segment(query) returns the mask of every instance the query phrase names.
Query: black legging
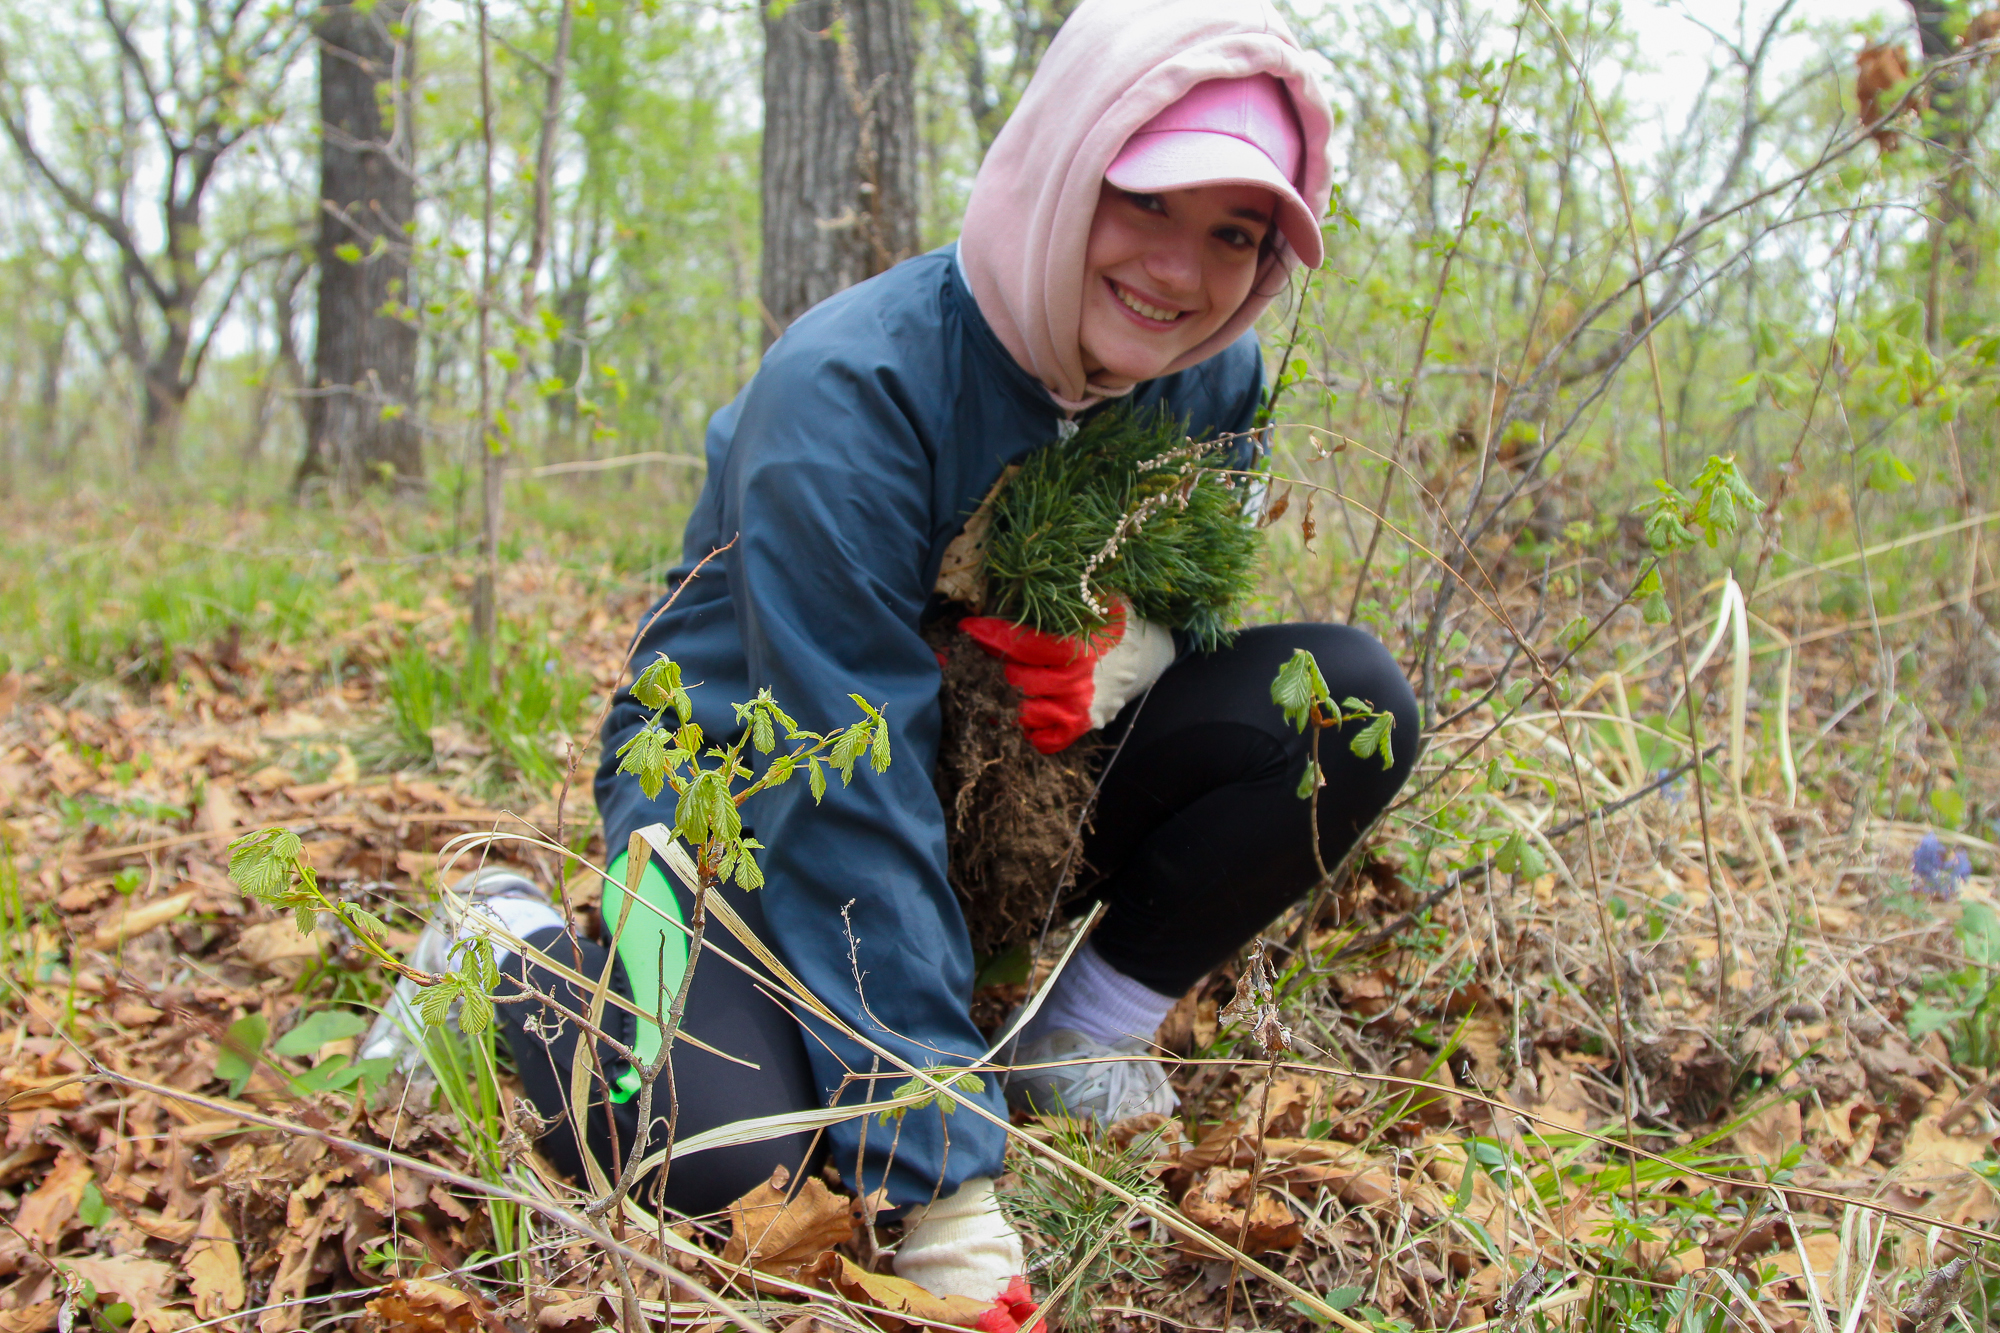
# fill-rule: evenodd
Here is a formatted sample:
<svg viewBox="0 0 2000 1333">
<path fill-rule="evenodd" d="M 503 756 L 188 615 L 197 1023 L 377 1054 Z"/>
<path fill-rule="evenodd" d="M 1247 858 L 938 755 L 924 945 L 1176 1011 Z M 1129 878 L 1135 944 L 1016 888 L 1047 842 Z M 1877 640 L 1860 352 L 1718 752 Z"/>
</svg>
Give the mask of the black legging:
<svg viewBox="0 0 2000 1333">
<path fill-rule="evenodd" d="M 1371 634 L 1348 626 L 1304 623 L 1246 629 L 1223 651 L 1186 657 L 1164 674 L 1137 709 L 1129 708 L 1107 730 L 1107 758 L 1123 735 L 1124 745 L 1102 780 L 1093 827 L 1081 850 L 1096 878 L 1085 883 L 1086 899 L 1103 899 L 1108 910 L 1091 938 L 1100 955 L 1117 970 L 1163 994 L 1179 996 L 1233 954 L 1312 887 L 1319 875 L 1311 848 L 1312 811 L 1296 792 L 1311 752 L 1310 733 L 1300 735 L 1270 698 L 1272 680 L 1298 647 L 1312 652 L 1336 702 L 1353 696 L 1394 713 L 1391 766 L 1352 754 L 1348 742 L 1362 723 L 1321 735 L 1317 754 L 1327 781 L 1317 800 L 1321 857 L 1331 870 L 1400 789 L 1415 759 L 1415 697 L 1394 658 Z"/>
<path fill-rule="evenodd" d="M 1164 995 L 1180 995 L 1244 945 L 1317 882 L 1309 804 L 1295 795 L 1311 748 L 1269 698 L 1272 680 L 1297 647 L 1313 652 L 1335 700 L 1357 697 L 1394 713 L 1392 766 L 1351 754 L 1347 741 L 1358 724 L 1322 735 L 1317 752 L 1327 780 L 1317 800 L 1322 860 L 1332 868 L 1395 795 L 1410 771 L 1416 752 L 1416 704 L 1410 687 L 1389 652 L 1367 632 L 1341 625 L 1291 624 L 1245 629 L 1225 650 L 1183 658 L 1107 729 L 1104 757 L 1117 753 L 1103 779 L 1093 825 L 1082 851 L 1093 872 L 1084 894 L 1109 906 L 1092 939 L 1106 962 Z M 727 961 L 704 954 L 690 991 L 684 1026 L 692 1035 L 761 1066 L 753 1071 L 683 1044 L 671 1061 L 679 1098 L 678 1139 L 736 1120 L 818 1106 L 801 1031 L 791 1015 Z M 673 1164 L 661 1198 L 675 1212 L 692 1215 L 718 1211 L 785 1164 L 798 1176 L 815 1142 L 802 1134 L 771 1142 L 699 1153 Z M 500 1021 L 530 1097 L 544 1116 L 562 1116 L 577 1031 L 541 1005 L 502 1005 Z M 527 941 L 595 978 L 606 956 L 600 944 L 574 945 L 552 928 Z M 551 1161 L 576 1178 L 584 1174 L 575 1130 L 565 1122 L 540 1143 Z M 587 1119 L 590 1149 L 610 1162 L 602 1088 L 596 1085 Z M 722 890 L 753 931 L 766 933 L 760 898 L 732 887 Z M 623 1162 L 633 1150 L 637 1098 L 613 1106 Z M 581 1013 L 586 997 L 539 967 L 535 984 Z M 628 1041 L 637 1020 L 606 1006 L 606 1030 Z M 665 1141 L 667 1089 L 655 1091 L 653 1147 Z M 517 954 L 502 971 L 518 984 L 524 962 Z M 686 891 L 677 885 L 684 920 L 692 915 Z M 532 1008 L 543 1034 L 523 1031 Z"/>
<path fill-rule="evenodd" d="M 759 1067 L 754 1070 L 680 1042 L 670 1060 L 673 1088 L 665 1077 L 655 1085 L 648 1153 L 664 1145 L 675 1091 L 678 1095 L 675 1141 L 739 1119 L 819 1106 L 800 1030 L 790 1013 L 754 985 L 745 973 L 717 954 L 718 948 L 743 956 L 725 930 L 708 931 L 695 967 L 682 1026 L 694 1037 Z M 579 1029 L 550 1006 L 530 1001 L 498 1006 L 499 1021 L 529 1098 L 543 1117 L 559 1121 L 536 1146 L 563 1172 L 579 1182 L 587 1178 L 574 1125 L 564 1114 Z M 784 1163 L 797 1183 L 811 1167 L 818 1136 L 802 1133 L 758 1144 L 708 1150 L 672 1163 L 659 1198 L 674 1212 L 688 1216 L 718 1213 Z M 614 1163 L 629 1162 L 637 1136 L 638 1096 L 610 1104 L 619 1142 L 615 1160 L 609 1149 L 604 1083 L 593 1075 L 590 1105 L 584 1117 L 590 1149 L 615 1179 Z M 590 979 L 600 976 L 607 957 L 605 945 L 575 939 L 553 927 L 528 935 L 525 942 Z M 589 994 L 537 964 L 533 984 L 575 1014 L 587 1014 Z M 760 938 L 769 934 L 759 898 L 731 885 L 718 890 Z M 631 1047 L 637 1030 L 636 1016 L 607 1004 L 600 1019 L 603 1030 Z M 519 994 L 525 959 L 514 953 L 503 964 L 499 995 Z M 601 1067 L 615 1080 L 624 1067 L 613 1051 L 600 1042 Z M 630 999 L 622 966 L 614 962 L 612 985 Z M 692 919 L 691 897 L 677 884 L 683 919 Z M 652 1201 L 653 1180 L 634 1192 L 643 1201 Z M 531 1013 L 539 1033 L 525 1030 Z"/>
</svg>

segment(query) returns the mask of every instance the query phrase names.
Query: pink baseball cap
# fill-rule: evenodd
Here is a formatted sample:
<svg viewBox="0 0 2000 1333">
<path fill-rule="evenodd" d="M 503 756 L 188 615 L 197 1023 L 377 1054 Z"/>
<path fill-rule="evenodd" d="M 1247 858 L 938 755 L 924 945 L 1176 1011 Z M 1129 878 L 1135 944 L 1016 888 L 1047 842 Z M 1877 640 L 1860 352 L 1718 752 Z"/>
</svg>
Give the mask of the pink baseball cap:
<svg viewBox="0 0 2000 1333">
<path fill-rule="evenodd" d="M 1304 265 L 1317 268 L 1323 258 L 1323 243 L 1317 219 L 1294 184 L 1303 174 L 1303 137 L 1288 93 L 1273 75 L 1262 75 L 1200 83 L 1132 135 L 1106 172 L 1106 179 L 1119 189 L 1147 194 L 1225 184 L 1255 186 L 1270 190 L 1278 200 L 1275 224 Z"/>
</svg>

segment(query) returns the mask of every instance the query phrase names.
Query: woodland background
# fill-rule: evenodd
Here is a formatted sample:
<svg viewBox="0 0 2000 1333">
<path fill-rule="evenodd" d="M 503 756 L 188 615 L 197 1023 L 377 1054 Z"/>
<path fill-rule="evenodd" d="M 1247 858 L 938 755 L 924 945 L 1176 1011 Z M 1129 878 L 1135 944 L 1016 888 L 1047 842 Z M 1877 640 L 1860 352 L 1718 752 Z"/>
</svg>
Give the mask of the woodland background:
<svg viewBox="0 0 2000 1333">
<path fill-rule="evenodd" d="M 1167 1023 L 1185 1106 L 1175 1123 L 1093 1140 L 1026 1126 L 1011 1192 L 1067 1326 L 1762 1329 L 1987 1328 L 2000 1285 L 1980 1240 L 1999 1220 L 2000 955 L 1994 523 L 2000 370 L 2000 19 L 1980 0 L 1854 6 L 1361 0 L 1289 6 L 1334 95 L 1339 167 L 1327 267 L 1275 305 L 1263 331 L 1278 397 L 1270 569 L 1254 618 L 1344 617 L 1376 629 L 1417 681 L 1427 729 L 1416 779 L 1363 858 L 1269 935 L 1288 1054 L 1220 1016 L 1244 968 L 1220 975 Z M 772 1326 L 898 1327 L 880 1290 L 826 1278 L 828 1253 L 879 1268 L 878 1236 L 832 1201 L 767 1247 L 773 1200 L 680 1233 L 580 1244 L 488 1047 L 433 1052 L 439 1099 L 399 1094 L 350 1059 L 386 978 L 331 923 L 304 937 L 228 883 L 228 840 L 272 824 L 294 829 L 329 889 L 413 939 L 451 834 L 532 825 L 549 844 L 509 850 L 553 883 L 594 846 L 592 725 L 702 480 L 701 431 L 789 319 L 826 294 L 951 237 L 972 174 L 1067 10 L 1062 0 L 795 0 L 790 4 L 57 0 L 0 17 L 0 508 L 0 862 L 1 1328 L 96 1327 L 589 1327 L 714 1318 L 679 1277 L 749 1301 Z M 1031 961 L 996 959 L 981 1004 L 997 1019 Z M 1109 1195 L 1043 1149 L 1117 1183 Z"/>
</svg>

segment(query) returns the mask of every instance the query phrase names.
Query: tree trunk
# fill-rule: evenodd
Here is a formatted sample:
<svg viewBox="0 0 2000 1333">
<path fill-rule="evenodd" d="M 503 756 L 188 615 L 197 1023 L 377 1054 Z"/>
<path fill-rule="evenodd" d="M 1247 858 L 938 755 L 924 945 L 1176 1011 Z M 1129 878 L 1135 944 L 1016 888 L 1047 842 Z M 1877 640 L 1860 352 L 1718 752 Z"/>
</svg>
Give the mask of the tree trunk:
<svg viewBox="0 0 2000 1333">
<path fill-rule="evenodd" d="M 137 460 L 140 467 L 145 468 L 174 455 L 182 412 L 192 387 L 182 376 L 191 340 L 185 330 L 185 311 L 168 311 L 170 326 L 159 348 L 143 367 L 141 427 L 137 444 Z"/>
<path fill-rule="evenodd" d="M 307 444 L 296 479 L 300 486 L 315 475 L 329 477 L 349 494 L 366 484 L 391 482 L 400 493 L 422 489 L 421 443 L 413 408 L 417 335 L 413 320 L 382 313 L 385 306 L 409 308 L 410 230 L 415 211 L 413 129 L 408 93 L 414 49 L 406 24 L 414 18 L 407 0 L 379 0 L 372 7 L 322 0 L 320 15 L 321 214 L 316 249 L 318 269 L 317 326 Z"/>
<path fill-rule="evenodd" d="M 1935 347 L 1953 336 L 1946 309 L 1945 266 L 1949 262 L 1955 306 L 1962 310 L 1976 289 L 1980 259 L 1970 154 L 1972 100 L 1963 69 L 1946 69 L 1933 81 L 1924 118 L 1925 136 L 1933 146 L 1933 157 L 1938 158 L 1937 203 L 1929 229 L 1930 266 L 1925 329 L 1927 342 Z M 1955 55 L 1958 43 L 1945 27 L 1951 8 L 1944 0 L 1908 0 L 1918 31 L 1924 65 Z"/>
<path fill-rule="evenodd" d="M 911 0 L 792 0 L 776 17 L 765 7 L 764 126 L 762 145 L 762 258 L 760 291 L 768 340 L 813 304 L 914 254 L 918 246 L 917 152 Z"/>
</svg>

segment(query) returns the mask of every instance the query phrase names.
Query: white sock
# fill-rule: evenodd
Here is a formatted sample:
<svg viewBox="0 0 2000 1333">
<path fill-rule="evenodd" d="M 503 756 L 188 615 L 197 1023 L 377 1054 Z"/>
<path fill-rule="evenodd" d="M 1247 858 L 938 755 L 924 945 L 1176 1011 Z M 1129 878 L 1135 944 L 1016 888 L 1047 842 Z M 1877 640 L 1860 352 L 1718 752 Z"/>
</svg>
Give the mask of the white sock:
<svg viewBox="0 0 2000 1333">
<path fill-rule="evenodd" d="M 560 927 L 564 924 L 563 917 L 551 903 L 543 899 L 523 896 L 500 896 L 482 900 L 472 911 L 471 915 L 484 915 L 523 941 L 532 933 L 551 927 Z M 513 952 L 498 940 L 493 940 L 495 966 L 500 965 Z M 461 939 L 472 932 L 472 924 L 469 920 L 459 934 Z"/>
<path fill-rule="evenodd" d="M 1108 1047 L 1132 1038 L 1148 1042 L 1179 998 L 1161 994 L 1115 970 L 1087 941 L 1073 956 L 1056 981 L 1054 987 L 1022 1035 L 1030 1038 L 1054 1030 L 1072 1030 Z"/>
<path fill-rule="evenodd" d="M 1022 1241 L 995 1198 L 993 1179 L 981 1177 L 966 1181 L 956 1192 L 928 1206 L 912 1209 L 905 1222 L 906 1232 L 893 1263 L 896 1274 L 937 1296 L 960 1296 L 982 1301 L 996 1300 L 1014 1278 L 1025 1271 Z"/>
</svg>

